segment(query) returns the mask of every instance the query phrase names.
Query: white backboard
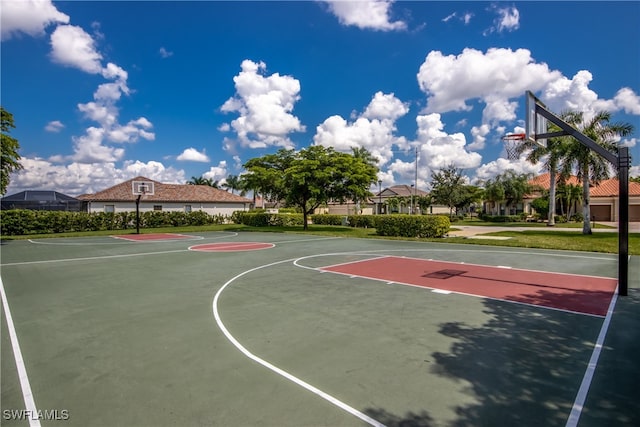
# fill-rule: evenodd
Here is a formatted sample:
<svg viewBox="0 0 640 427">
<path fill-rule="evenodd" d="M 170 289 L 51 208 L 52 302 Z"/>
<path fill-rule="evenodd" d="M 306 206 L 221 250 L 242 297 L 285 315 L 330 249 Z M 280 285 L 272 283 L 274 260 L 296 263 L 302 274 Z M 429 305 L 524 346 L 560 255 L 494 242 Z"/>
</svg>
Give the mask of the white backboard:
<svg viewBox="0 0 640 427">
<path fill-rule="evenodd" d="M 154 181 L 132 181 L 132 191 L 133 195 L 154 195 Z"/>
<path fill-rule="evenodd" d="M 525 130 L 526 138 L 530 141 L 534 142 L 542 146 L 546 147 L 546 139 L 541 139 L 537 136 L 548 132 L 547 127 L 547 119 L 544 117 L 536 113 L 536 105 L 540 105 L 546 108 L 535 96 L 532 92 L 528 91 L 526 93 L 526 107 Z"/>
</svg>

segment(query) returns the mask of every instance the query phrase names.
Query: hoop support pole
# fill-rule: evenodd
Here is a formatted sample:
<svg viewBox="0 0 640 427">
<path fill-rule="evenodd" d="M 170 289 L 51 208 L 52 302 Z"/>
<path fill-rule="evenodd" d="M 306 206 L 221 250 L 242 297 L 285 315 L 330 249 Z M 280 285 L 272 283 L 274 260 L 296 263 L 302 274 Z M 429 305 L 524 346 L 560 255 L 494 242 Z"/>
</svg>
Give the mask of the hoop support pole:
<svg viewBox="0 0 640 427">
<path fill-rule="evenodd" d="M 562 129 L 563 132 L 556 132 L 557 136 L 568 135 L 573 137 L 586 147 L 600 155 L 612 164 L 618 170 L 619 192 L 618 235 L 618 294 L 622 296 L 627 296 L 628 292 L 628 235 L 629 225 L 628 206 L 629 202 L 628 177 L 630 160 L 628 147 L 619 147 L 617 155 L 607 150 L 585 135 L 549 111 L 542 105 L 536 104 L 535 108 L 536 114 L 539 114 Z"/>
</svg>

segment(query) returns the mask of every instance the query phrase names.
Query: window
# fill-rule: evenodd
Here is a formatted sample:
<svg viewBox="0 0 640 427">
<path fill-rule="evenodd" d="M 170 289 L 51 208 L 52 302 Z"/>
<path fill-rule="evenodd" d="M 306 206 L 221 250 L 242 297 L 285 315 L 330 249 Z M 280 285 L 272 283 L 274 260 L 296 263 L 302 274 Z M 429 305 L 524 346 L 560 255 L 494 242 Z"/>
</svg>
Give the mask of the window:
<svg viewBox="0 0 640 427">
<path fill-rule="evenodd" d="M 154 211 L 162 211 L 162 205 L 154 205 L 153 208 Z"/>
<path fill-rule="evenodd" d="M 184 206 L 184 210 L 187 214 L 188 213 L 192 212 L 192 206 L 190 205 L 186 205 Z"/>
<path fill-rule="evenodd" d="M 104 205 L 104 212 L 109 213 L 114 213 L 115 211 L 115 205 Z"/>
</svg>

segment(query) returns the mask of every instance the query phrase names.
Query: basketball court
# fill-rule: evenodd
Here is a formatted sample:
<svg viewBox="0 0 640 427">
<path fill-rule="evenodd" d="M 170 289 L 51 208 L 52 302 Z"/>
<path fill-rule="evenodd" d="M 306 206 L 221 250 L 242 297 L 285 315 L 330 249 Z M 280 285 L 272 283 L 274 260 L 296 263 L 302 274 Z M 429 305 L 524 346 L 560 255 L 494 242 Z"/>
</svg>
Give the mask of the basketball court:
<svg viewBox="0 0 640 427">
<path fill-rule="evenodd" d="M 2 425 L 136 426 L 203 425 L 236 426 L 272 425 L 285 426 L 469 426 L 474 425 L 563 426 L 640 425 L 638 410 L 640 369 L 635 361 L 640 351 L 640 258 L 629 258 L 629 296 L 616 295 L 617 255 L 367 239 L 330 238 L 300 234 L 209 232 L 177 234 L 149 234 L 4 242 L 2 249 L 2 322 L 1 347 Z"/>
</svg>

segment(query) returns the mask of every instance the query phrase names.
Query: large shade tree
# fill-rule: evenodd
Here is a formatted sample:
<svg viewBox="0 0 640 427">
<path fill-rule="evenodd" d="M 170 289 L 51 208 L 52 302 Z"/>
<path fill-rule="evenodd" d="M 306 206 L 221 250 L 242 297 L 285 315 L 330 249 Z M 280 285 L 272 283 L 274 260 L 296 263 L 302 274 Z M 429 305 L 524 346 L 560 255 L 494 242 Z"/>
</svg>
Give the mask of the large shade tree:
<svg viewBox="0 0 640 427">
<path fill-rule="evenodd" d="M 563 174 L 568 175 L 575 171 L 577 178 L 582 181 L 582 198 L 583 234 L 591 234 L 590 207 L 590 184 L 598 185 L 600 181 L 609 178 L 611 166 L 607 160 L 572 137 L 564 137 L 566 146 L 563 150 L 562 163 Z M 601 111 L 586 119 L 583 112 L 570 112 L 566 114 L 564 120 L 596 143 L 612 153 L 618 154 L 618 141 L 620 137 L 630 135 L 633 131 L 633 125 L 626 123 L 611 123 L 612 114 L 607 111 Z"/>
<path fill-rule="evenodd" d="M 1 147 L 0 176 L 0 194 L 5 194 L 10 182 L 10 175 L 15 172 L 24 168 L 20 162 L 21 157 L 18 152 L 20 148 L 18 140 L 12 137 L 8 133 L 15 127 L 13 115 L 0 106 Z"/>
<path fill-rule="evenodd" d="M 432 173 L 432 184 L 431 196 L 434 202 L 449 207 L 450 213 L 450 218 L 453 214 L 453 210 L 462 202 L 466 195 L 465 188 L 466 180 L 462 174 L 462 171 L 453 165 L 447 167 L 437 172 Z"/>
<path fill-rule="evenodd" d="M 312 146 L 299 151 L 282 149 L 276 153 L 249 160 L 244 166 L 247 172 L 242 179 L 251 187 L 276 200 L 285 200 L 288 205 L 299 207 L 303 214 L 304 230 L 308 228 L 308 216 L 318 207 L 331 201 L 342 202 L 349 200 L 362 200 L 371 195 L 369 188 L 376 182 L 378 169 L 360 157 L 335 151 L 332 147 Z"/>
</svg>

